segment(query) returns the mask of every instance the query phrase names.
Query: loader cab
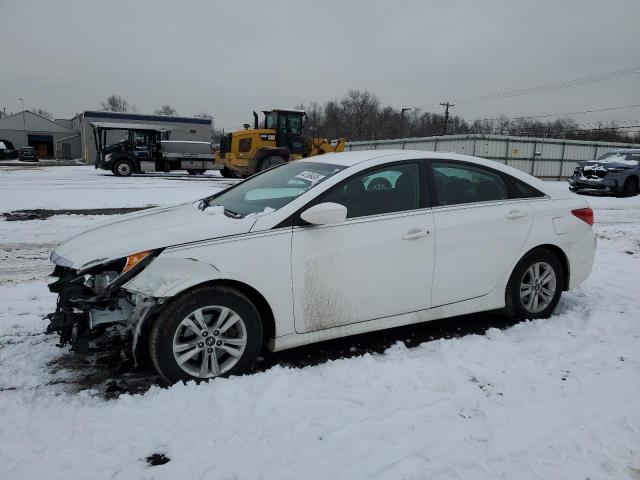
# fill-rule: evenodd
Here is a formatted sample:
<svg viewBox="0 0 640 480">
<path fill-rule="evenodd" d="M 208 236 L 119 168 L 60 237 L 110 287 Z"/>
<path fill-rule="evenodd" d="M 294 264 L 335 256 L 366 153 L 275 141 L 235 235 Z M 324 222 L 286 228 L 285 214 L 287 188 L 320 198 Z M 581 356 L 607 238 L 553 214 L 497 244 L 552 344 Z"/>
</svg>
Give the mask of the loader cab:
<svg viewBox="0 0 640 480">
<path fill-rule="evenodd" d="M 291 154 L 302 154 L 303 150 L 303 123 L 305 112 L 298 110 L 279 110 L 263 111 L 265 117 L 264 128 L 275 130 L 276 134 L 276 146 L 287 148 Z"/>
</svg>

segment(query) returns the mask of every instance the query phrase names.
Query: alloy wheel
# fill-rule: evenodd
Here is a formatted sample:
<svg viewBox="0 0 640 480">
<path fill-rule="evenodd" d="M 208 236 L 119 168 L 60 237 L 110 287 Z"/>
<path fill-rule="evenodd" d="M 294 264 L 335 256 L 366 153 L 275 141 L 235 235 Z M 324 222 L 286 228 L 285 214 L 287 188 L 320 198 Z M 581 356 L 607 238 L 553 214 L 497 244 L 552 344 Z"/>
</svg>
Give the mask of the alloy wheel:
<svg viewBox="0 0 640 480">
<path fill-rule="evenodd" d="M 197 309 L 183 319 L 178 326 L 173 337 L 172 349 L 174 358 L 179 367 L 185 372 L 194 377 L 201 378 L 211 378 L 224 374 L 236 365 L 242 356 L 247 344 L 247 329 L 243 320 L 235 311 L 223 306 L 213 305 Z"/>
<path fill-rule="evenodd" d="M 529 267 L 524 274 L 520 286 L 520 297 L 523 307 L 528 311 L 532 313 L 539 313 L 549 306 L 553 300 L 557 289 L 557 276 L 552 266 L 545 262 L 536 262 Z"/>
</svg>

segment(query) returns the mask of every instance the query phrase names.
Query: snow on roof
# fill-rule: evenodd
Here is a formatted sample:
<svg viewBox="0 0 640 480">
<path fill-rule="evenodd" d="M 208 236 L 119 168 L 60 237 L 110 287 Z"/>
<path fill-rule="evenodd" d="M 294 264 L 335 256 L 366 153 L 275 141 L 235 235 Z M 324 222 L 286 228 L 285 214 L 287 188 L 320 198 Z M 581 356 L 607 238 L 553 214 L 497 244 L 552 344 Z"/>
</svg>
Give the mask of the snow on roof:
<svg viewBox="0 0 640 480">
<path fill-rule="evenodd" d="M 305 110 L 292 109 L 288 109 L 276 108 L 277 109 L 268 110 L 264 110 L 262 111 L 263 113 L 278 112 L 301 113 L 306 113 Z"/>
</svg>

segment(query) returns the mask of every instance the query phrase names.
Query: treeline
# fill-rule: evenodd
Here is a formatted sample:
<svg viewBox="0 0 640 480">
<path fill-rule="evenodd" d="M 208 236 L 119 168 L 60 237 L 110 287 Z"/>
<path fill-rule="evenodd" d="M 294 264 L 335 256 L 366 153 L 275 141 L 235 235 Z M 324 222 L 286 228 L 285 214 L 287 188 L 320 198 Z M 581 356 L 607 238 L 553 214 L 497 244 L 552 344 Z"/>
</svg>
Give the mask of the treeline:
<svg viewBox="0 0 640 480">
<path fill-rule="evenodd" d="M 601 141 L 640 142 L 640 132 L 630 133 L 614 123 L 597 125 L 589 128 L 580 127 L 574 119 L 567 117 L 548 121 L 532 118 L 519 118 L 511 119 L 505 116 L 494 119 L 475 120 L 470 122 L 460 116 L 451 113 L 447 120 L 445 134 L 445 113 L 425 111 L 418 108 L 406 109 L 399 109 L 389 106 L 383 106 L 376 95 L 367 91 L 351 90 L 340 100 L 331 100 L 321 104 L 314 102 L 295 106 L 307 112 L 307 132 L 311 135 L 332 139 L 343 137 L 350 141 L 389 139 L 408 137 L 421 137 L 448 134 L 494 134 Z"/>
</svg>

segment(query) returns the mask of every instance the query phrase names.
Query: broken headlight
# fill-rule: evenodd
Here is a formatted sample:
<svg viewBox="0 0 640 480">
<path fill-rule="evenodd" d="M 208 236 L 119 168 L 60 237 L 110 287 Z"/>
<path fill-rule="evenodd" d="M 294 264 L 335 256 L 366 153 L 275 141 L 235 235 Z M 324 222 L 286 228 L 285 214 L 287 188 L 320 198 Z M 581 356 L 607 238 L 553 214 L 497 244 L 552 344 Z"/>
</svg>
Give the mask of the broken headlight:
<svg viewBox="0 0 640 480">
<path fill-rule="evenodd" d="M 159 254 L 161 250 L 139 252 L 117 260 L 93 267 L 84 273 L 84 285 L 91 289 L 100 296 L 125 283 L 134 276 L 148 264 L 153 258 Z"/>
</svg>

